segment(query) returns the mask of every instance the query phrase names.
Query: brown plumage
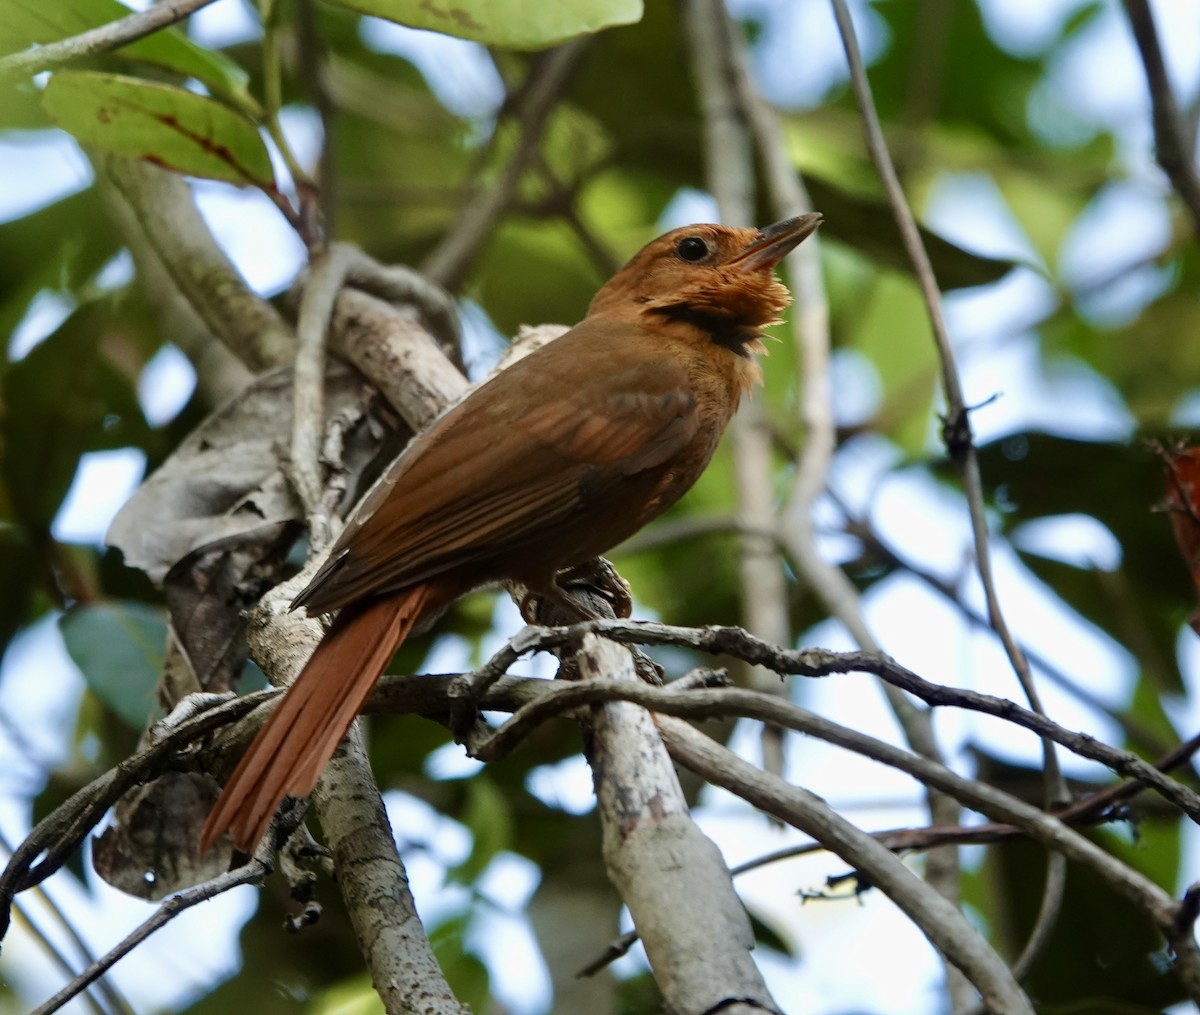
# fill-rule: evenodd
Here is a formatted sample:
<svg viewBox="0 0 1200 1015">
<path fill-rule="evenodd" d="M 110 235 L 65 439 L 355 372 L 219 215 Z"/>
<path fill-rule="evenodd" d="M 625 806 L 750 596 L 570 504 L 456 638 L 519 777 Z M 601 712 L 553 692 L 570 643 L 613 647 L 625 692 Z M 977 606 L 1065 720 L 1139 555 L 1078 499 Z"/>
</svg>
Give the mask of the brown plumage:
<svg viewBox="0 0 1200 1015">
<path fill-rule="evenodd" d="M 284 795 L 307 795 L 391 657 L 411 631 L 431 622 L 456 598 L 483 584 L 507 578 L 580 613 L 555 583 L 556 572 L 611 549 L 672 505 L 693 484 L 707 464 L 741 398 L 761 376 L 755 361 L 763 327 L 774 322 L 790 297 L 772 273 L 776 263 L 819 225 L 820 215 L 806 215 L 758 231 L 703 224 L 672 231 L 644 247 L 597 293 L 583 322 L 481 385 L 414 440 L 359 505 L 320 571 L 292 605 L 316 614 L 340 611 L 326 636 L 237 766 L 201 833 L 202 851 L 227 829 L 239 847 L 249 850 L 259 841 Z"/>
</svg>

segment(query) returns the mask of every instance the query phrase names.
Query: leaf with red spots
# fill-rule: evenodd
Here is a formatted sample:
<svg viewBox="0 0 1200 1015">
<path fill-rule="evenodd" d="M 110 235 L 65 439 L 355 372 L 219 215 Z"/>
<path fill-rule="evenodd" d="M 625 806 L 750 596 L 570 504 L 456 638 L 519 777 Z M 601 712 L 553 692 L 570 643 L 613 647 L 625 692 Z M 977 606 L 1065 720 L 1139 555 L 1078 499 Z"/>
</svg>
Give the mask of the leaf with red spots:
<svg viewBox="0 0 1200 1015">
<path fill-rule="evenodd" d="M 52 120 L 82 143 L 114 155 L 143 159 L 180 173 L 273 191 L 276 185 L 267 150 L 255 124 L 223 103 L 177 87 L 111 74 L 87 71 L 62 71 L 53 75 L 43 92 L 43 105 Z"/>
<path fill-rule="evenodd" d="M 1175 536 L 1185 563 L 1200 594 L 1200 447 L 1191 447 L 1163 453 L 1167 469 L 1167 506 Z M 1193 629 L 1200 633 L 1200 609 L 1188 620 Z"/>
</svg>

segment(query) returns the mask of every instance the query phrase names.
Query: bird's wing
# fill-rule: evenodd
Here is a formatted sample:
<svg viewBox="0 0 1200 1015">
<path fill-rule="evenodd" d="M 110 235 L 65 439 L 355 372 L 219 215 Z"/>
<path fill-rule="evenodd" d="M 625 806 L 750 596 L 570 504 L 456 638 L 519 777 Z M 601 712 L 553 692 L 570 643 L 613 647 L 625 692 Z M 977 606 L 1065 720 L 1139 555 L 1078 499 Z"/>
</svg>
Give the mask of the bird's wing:
<svg viewBox="0 0 1200 1015">
<path fill-rule="evenodd" d="M 410 445 L 358 508 L 323 569 L 296 601 L 314 613 L 331 611 L 359 598 L 402 587 L 459 566 L 485 561 L 529 543 L 617 481 L 669 461 L 693 439 L 699 423 L 683 366 L 655 351 L 653 337 L 638 332 L 606 334 L 605 329 L 586 322 L 502 372 L 449 412 Z M 621 345 L 596 358 L 599 344 Z M 597 374 L 597 365 L 621 364 Z"/>
</svg>

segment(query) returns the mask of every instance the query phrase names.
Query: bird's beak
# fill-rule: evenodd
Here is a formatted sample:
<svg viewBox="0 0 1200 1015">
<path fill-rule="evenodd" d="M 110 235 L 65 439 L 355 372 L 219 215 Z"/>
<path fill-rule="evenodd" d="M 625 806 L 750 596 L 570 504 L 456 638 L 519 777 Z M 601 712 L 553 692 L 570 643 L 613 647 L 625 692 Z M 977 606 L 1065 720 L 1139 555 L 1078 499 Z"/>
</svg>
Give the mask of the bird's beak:
<svg viewBox="0 0 1200 1015">
<path fill-rule="evenodd" d="M 779 222 L 761 229 L 750 243 L 732 263 L 745 271 L 771 270 L 802 241 L 816 230 L 824 217 L 819 213 L 808 213 Z"/>
</svg>

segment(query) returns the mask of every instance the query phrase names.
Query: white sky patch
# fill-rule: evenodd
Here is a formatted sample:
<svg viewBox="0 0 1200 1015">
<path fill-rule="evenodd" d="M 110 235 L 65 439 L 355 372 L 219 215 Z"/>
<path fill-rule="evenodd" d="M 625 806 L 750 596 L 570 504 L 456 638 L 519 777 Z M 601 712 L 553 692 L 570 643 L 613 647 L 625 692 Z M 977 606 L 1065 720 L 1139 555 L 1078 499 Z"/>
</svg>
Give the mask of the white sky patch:
<svg viewBox="0 0 1200 1015">
<path fill-rule="evenodd" d="M 498 111 L 504 97 L 504 84 L 487 49 L 478 43 L 424 30 L 412 28 L 374 17 L 364 17 L 360 23 L 360 37 L 367 47 L 378 52 L 390 53 L 407 59 L 417 67 L 436 96 L 450 112 L 463 117 L 491 117 Z"/>
<path fill-rule="evenodd" d="M 455 780 L 468 778 L 486 767 L 483 762 L 473 759 L 467 755 L 462 745 L 451 743 L 436 747 L 426 758 L 423 764 L 423 770 L 428 777 L 437 780 Z"/>
<path fill-rule="evenodd" d="M 54 292 L 43 290 L 31 301 L 24 316 L 10 335 L 8 353 L 10 360 L 19 360 L 53 333 L 66 319 L 75 308 L 73 300 Z"/>
<path fill-rule="evenodd" d="M 949 487 L 937 483 L 921 470 L 909 469 L 890 474 L 877 491 L 871 507 L 871 520 L 878 535 L 904 559 L 920 561 L 924 567 L 944 576 L 952 576 L 962 571 L 971 541 L 970 523 L 960 495 Z"/>
<path fill-rule="evenodd" d="M 491 372 L 508 344 L 506 338 L 498 331 L 484 308 L 471 299 L 459 299 L 458 310 L 462 334 L 463 359 L 469 376 L 473 383 L 481 382 Z"/>
<path fill-rule="evenodd" d="M 501 852 L 492 859 L 475 886 L 489 905 L 476 908 L 466 941 L 468 947 L 485 958 L 491 974 L 493 991 L 497 999 L 515 1015 L 534 1015 L 548 1009 L 551 999 L 551 980 L 529 921 L 523 913 L 540 881 L 541 873 L 536 864 L 516 854 Z"/>
<path fill-rule="evenodd" d="M 1014 55 L 1027 57 L 1041 54 L 1057 39 L 1067 18 L 1084 5 L 1089 0 L 979 0 L 979 7 L 989 35 L 1001 47 Z"/>
<path fill-rule="evenodd" d="M 999 188 L 988 174 L 982 172 L 944 173 L 937 176 L 929 193 L 922 217 L 924 224 L 955 244 L 983 256 L 1034 263 L 1040 260 L 1019 223 L 1010 210 Z"/>
<path fill-rule="evenodd" d="M 188 31 L 191 38 L 203 47 L 217 49 L 252 41 L 261 37 L 262 29 L 260 22 L 252 13 L 253 5 L 242 0 L 224 0 L 203 8 L 191 15 L 188 22 Z"/>
<path fill-rule="evenodd" d="M 659 226 L 664 232 L 681 226 L 699 223 L 711 223 L 720 221 L 719 211 L 715 199 L 707 192 L 691 188 L 680 188 L 672 197 L 660 216 Z"/>
<path fill-rule="evenodd" d="M 70 751 L 69 735 L 84 688 L 82 676 L 66 651 L 58 626 L 58 613 L 49 613 L 16 635 L 0 660 L 0 708 L 5 720 L 0 726 L 0 793 L 10 794 L 33 788 L 38 790 L 49 769 L 66 761 Z M 9 841 L 18 841 L 27 830 Z"/>
<path fill-rule="evenodd" d="M 1114 571 L 1121 566 L 1122 547 L 1109 528 L 1093 517 L 1081 513 L 1036 519 L 1022 524 L 1012 533 L 1011 540 L 1019 549 L 1086 569 Z"/>
<path fill-rule="evenodd" d="M 786 108 L 810 108 L 816 106 L 833 90 L 849 79 L 843 50 L 830 4 L 783 2 L 776 0 L 732 0 L 728 7 L 736 19 L 757 21 L 762 27 L 751 53 L 751 70 L 756 83 L 768 99 Z M 885 53 L 890 43 L 890 30 L 885 20 L 861 0 L 849 0 L 850 13 L 865 61 L 869 67 Z"/>
<path fill-rule="evenodd" d="M 323 139 L 320 117 L 316 110 L 308 106 L 290 105 L 280 110 L 279 116 L 281 129 L 293 153 L 300 163 L 312 173 L 315 169 L 322 149 Z M 274 162 L 276 155 L 273 144 L 271 148 L 276 175 L 286 179 L 286 166 L 280 162 Z"/>
<path fill-rule="evenodd" d="M 959 360 L 960 370 L 966 404 L 980 406 L 971 417 L 977 444 L 984 444 L 1008 434 L 1026 430 L 1041 430 L 1058 436 L 1097 440 L 1119 440 L 1131 435 L 1136 422 L 1113 384 L 1080 360 L 1062 357 L 1044 365 L 1037 336 L 1026 332 L 984 349 L 972 349 Z"/>
<path fill-rule="evenodd" d="M 190 361 L 177 347 L 166 343 L 147 363 L 138 380 L 138 397 L 147 420 L 154 426 L 162 426 L 174 419 L 188 402 L 195 388 L 196 380 L 195 370 Z"/>
<path fill-rule="evenodd" d="M 1200 729 L 1200 637 L 1190 627 L 1184 626 L 1180 630 L 1177 640 L 1176 650 L 1178 663 L 1184 680 L 1186 694 L 1169 697 L 1165 701 L 1165 708 L 1171 720 L 1186 736 Z"/>
<path fill-rule="evenodd" d="M 259 294 L 271 295 L 287 286 L 306 263 L 304 247 L 298 236 L 266 196 L 255 190 L 234 188 L 230 185 L 196 180 L 193 185 L 197 205 L 218 242 L 253 289 Z"/>
<path fill-rule="evenodd" d="M 1059 300 L 1053 286 L 1040 272 L 1024 267 L 1015 267 L 991 285 L 952 290 L 944 295 L 943 306 L 948 329 L 957 348 L 974 354 L 974 346 L 1006 340 L 1025 331 L 1032 325 L 1042 320 L 1054 310 Z"/>
<path fill-rule="evenodd" d="M 526 781 L 526 790 L 547 805 L 573 815 L 589 814 L 596 805 L 591 769 L 582 755 L 577 754 L 552 764 L 537 766 L 529 770 Z"/>
<path fill-rule="evenodd" d="M 490 975 L 490 984 L 495 997 L 512 1015 L 534 1015 L 549 1010 L 552 996 L 551 979 L 528 919 L 522 915 L 479 907 L 475 910 L 465 942 L 468 947 L 485 959 Z M 505 877 L 511 872 L 505 869 Z"/>
<path fill-rule="evenodd" d="M 87 187 L 94 179 L 91 168 L 75 141 L 62 131 L 54 129 L 34 132 L 5 132 L 0 139 L 0 223 L 19 218 Z"/>
<path fill-rule="evenodd" d="M 1105 186 L 1074 221 L 1060 251 L 1059 271 L 1065 283 L 1073 289 L 1083 289 L 1099 285 L 1130 266 L 1151 259 L 1163 251 L 1171 239 L 1171 215 L 1162 195 L 1144 186 L 1115 181 Z"/>
<path fill-rule="evenodd" d="M 754 953 L 770 989 L 789 1010 L 824 1015 L 857 1010 L 887 1012 L 891 1015 L 923 1015 L 937 1008 L 940 989 L 938 964 L 922 934 L 879 891 L 869 892 L 860 898 L 834 902 L 803 902 L 797 892 L 822 890 L 827 877 L 849 873 L 848 865 L 830 854 L 819 852 L 766 866 L 738 876 L 734 886 L 752 911 L 793 942 L 798 957 L 784 958 L 760 949 Z M 722 792 L 705 790 L 705 805 L 697 815 L 701 829 L 717 843 L 732 865 L 807 839 L 795 830 L 774 828 L 761 816 Z M 860 967 L 864 956 L 870 956 L 871 976 L 848 975 L 848 968 Z"/>
<path fill-rule="evenodd" d="M 1172 427 L 1189 427 L 1193 428 L 1200 427 L 1200 387 L 1181 397 L 1172 410 L 1170 420 Z"/>
<path fill-rule="evenodd" d="M 72 485 L 52 526 L 53 537 L 64 542 L 101 544 L 114 516 L 137 488 L 145 472 L 146 459 L 143 452 L 133 447 L 106 451 L 88 452 L 81 457 Z"/>
<path fill-rule="evenodd" d="M 879 373 L 870 359 L 858 350 L 844 348 L 832 350 L 830 362 L 830 389 L 836 393 L 833 408 L 836 424 L 846 426 L 865 423 L 877 412 L 882 402 L 883 386 Z"/>
<path fill-rule="evenodd" d="M 135 278 L 135 266 L 131 253 L 126 249 L 122 249 L 105 264 L 96 275 L 95 284 L 99 287 L 105 289 L 115 289 L 128 285 Z"/>
</svg>

